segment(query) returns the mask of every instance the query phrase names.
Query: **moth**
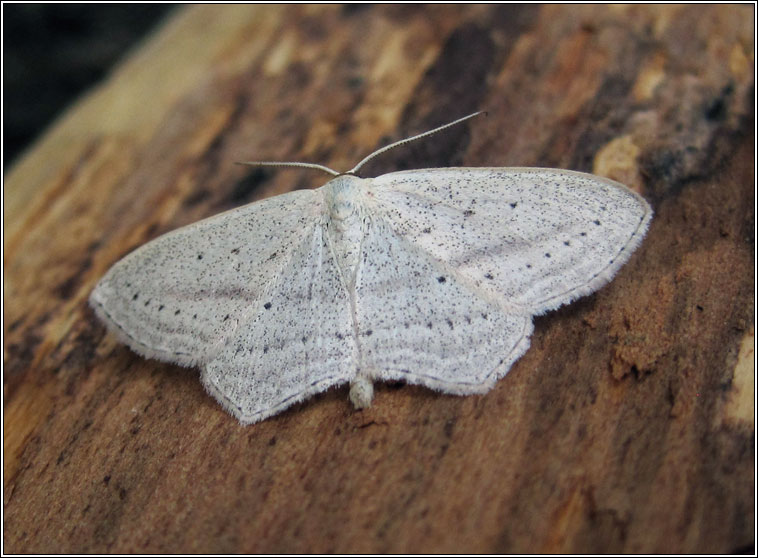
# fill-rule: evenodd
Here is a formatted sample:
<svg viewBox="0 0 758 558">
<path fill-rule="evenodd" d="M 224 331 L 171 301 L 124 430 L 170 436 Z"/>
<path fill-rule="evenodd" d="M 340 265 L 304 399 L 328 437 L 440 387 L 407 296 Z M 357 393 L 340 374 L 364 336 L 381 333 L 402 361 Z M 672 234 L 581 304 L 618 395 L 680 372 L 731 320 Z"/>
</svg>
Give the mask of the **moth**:
<svg viewBox="0 0 758 558">
<path fill-rule="evenodd" d="M 373 178 L 358 178 L 357 171 L 369 160 L 391 148 L 432 134 L 479 114 L 474 114 L 375 151 L 346 173 L 307 163 L 251 162 L 258 166 L 278 165 L 313 168 L 333 176 L 324 186 L 313 190 L 299 190 L 251 203 L 165 234 L 130 253 L 110 269 L 93 290 L 89 301 L 96 314 L 121 340 L 142 356 L 200 368 L 205 389 L 243 424 L 255 423 L 332 386 L 350 383 L 349 398 L 357 409 L 371 405 L 374 380 L 400 380 L 456 395 L 486 393 L 528 349 L 534 317 L 593 292 L 608 282 L 641 243 L 653 215 L 645 199 L 616 181 L 584 173 L 547 168 L 435 168 L 394 172 Z"/>
</svg>

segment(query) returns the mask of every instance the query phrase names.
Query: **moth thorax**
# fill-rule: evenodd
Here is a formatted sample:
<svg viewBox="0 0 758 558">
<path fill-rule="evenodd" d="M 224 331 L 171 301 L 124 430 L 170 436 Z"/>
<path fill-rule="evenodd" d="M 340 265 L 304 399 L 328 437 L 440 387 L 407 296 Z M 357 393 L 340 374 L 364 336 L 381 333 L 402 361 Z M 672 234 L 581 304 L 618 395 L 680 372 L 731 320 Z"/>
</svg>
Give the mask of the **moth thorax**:
<svg viewBox="0 0 758 558">
<path fill-rule="evenodd" d="M 346 230 L 354 227 L 360 223 L 361 217 L 361 205 L 359 201 L 361 193 L 361 187 L 360 183 L 362 179 L 349 175 L 344 175 L 336 178 L 329 182 L 325 188 L 326 201 L 330 219 L 333 224 L 340 230 Z"/>
</svg>

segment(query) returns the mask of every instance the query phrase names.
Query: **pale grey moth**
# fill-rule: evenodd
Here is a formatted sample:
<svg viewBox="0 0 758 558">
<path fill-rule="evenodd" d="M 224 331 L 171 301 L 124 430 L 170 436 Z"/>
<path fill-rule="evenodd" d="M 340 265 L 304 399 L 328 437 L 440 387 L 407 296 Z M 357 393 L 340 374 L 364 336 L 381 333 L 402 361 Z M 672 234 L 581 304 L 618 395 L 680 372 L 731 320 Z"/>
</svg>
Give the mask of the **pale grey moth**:
<svg viewBox="0 0 758 558">
<path fill-rule="evenodd" d="M 359 178 L 355 173 L 368 160 L 390 148 L 459 123 L 471 116 L 378 150 L 344 175 L 320 165 L 258 162 L 253 165 L 284 165 L 317 168 L 335 177 L 318 189 L 294 191 L 246 205 L 165 234 L 127 255 L 107 272 L 91 294 L 90 302 L 97 315 L 132 349 L 147 357 L 201 368 L 204 387 L 243 424 L 255 423 L 329 387 L 350 382 L 350 398 L 357 409 L 371 405 L 375 380 L 400 380 L 453 394 L 481 394 L 490 390 L 528 348 L 533 318 L 604 286 L 642 242 L 653 212 L 644 198 L 613 180 L 578 172 L 541 168 L 439 168 L 394 172 L 374 178 Z"/>
</svg>

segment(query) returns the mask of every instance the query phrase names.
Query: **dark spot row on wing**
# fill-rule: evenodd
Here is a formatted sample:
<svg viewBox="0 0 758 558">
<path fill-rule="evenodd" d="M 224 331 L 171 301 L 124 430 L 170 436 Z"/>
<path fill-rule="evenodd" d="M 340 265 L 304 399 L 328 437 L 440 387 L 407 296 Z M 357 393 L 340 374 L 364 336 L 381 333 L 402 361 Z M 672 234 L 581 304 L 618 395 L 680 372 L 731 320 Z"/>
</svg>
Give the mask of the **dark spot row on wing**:
<svg viewBox="0 0 758 558">
<path fill-rule="evenodd" d="M 108 319 L 110 322 L 118 327 L 122 334 L 126 336 L 131 342 L 133 347 L 138 346 L 143 348 L 147 352 L 155 352 L 155 347 L 146 344 L 138 339 L 124 328 L 118 320 L 101 304 L 97 303 L 98 307 Z M 175 351 L 171 352 L 167 351 L 163 351 L 168 355 L 172 355 L 175 357 L 192 357 L 192 354 L 184 351 Z"/>
</svg>

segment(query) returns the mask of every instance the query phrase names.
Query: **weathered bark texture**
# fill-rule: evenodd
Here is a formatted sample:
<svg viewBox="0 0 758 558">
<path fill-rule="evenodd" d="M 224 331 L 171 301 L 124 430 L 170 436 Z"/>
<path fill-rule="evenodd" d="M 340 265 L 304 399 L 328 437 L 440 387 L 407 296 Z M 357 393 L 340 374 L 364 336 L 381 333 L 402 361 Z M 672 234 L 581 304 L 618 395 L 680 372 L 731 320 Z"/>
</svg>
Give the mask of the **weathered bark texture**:
<svg viewBox="0 0 758 558">
<path fill-rule="evenodd" d="M 752 6 L 298 6 L 194 6 L 186 8 L 115 70 L 108 80 L 69 110 L 5 177 L 4 551 L 9 553 L 88 552 L 609 552 L 720 553 L 749 549 L 754 542 L 754 358 L 754 58 Z M 347 387 L 335 388 L 257 425 L 242 427 L 203 391 L 196 371 L 142 359 L 106 332 L 85 303 L 90 290 L 107 269 L 130 250 L 171 229 L 241 204 L 325 181 L 316 172 L 251 170 L 233 162 L 254 159 L 313 161 L 345 170 L 376 147 L 482 108 L 489 115 L 372 161 L 364 177 L 404 168 L 448 166 L 550 166 L 593 172 L 622 181 L 648 198 L 657 212 L 645 242 L 612 282 L 597 293 L 537 319 L 531 349 L 486 396 L 454 397 L 413 386 L 379 384 L 373 407 L 358 413 L 347 402 Z"/>
</svg>

